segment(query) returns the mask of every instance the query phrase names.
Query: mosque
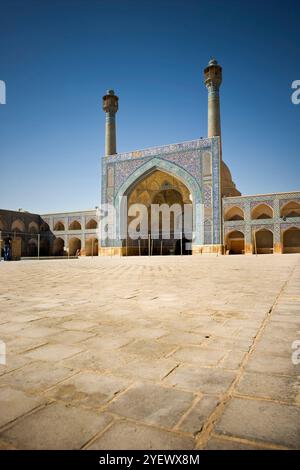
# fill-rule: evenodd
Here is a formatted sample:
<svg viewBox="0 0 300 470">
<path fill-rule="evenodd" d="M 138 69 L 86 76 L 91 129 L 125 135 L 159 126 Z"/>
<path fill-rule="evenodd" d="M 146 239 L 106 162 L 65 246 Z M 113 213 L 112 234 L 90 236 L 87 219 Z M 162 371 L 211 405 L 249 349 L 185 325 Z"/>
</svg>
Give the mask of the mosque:
<svg viewBox="0 0 300 470">
<path fill-rule="evenodd" d="M 123 196 L 127 196 L 128 212 L 132 204 L 141 203 L 149 207 L 153 204 L 188 204 L 192 205 L 193 223 L 193 232 L 190 253 L 194 254 L 205 253 L 229 253 L 236 254 L 300 252 L 300 192 L 242 196 L 234 184 L 230 171 L 222 158 L 220 105 L 220 88 L 222 81 L 222 67 L 213 58 L 204 70 L 204 82 L 208 92 L 208 137 L 191 141 L 125 153 L 116 153 L 116 129 L 115 118 L 118 108 L 118 98 L 111 89 L 103 98 L 103 109 L 106 115 L 106 154 L 102 161 L 102 203 L 115 203 L 118 216 L 121 210 L 118 206 Z M 175 240 L 163 238 L 163 232 L 152 241 L 150 230 L 148 240 L 144 238 L 138 243 L 125 235 L 120 236 L 118 229 L 119 219 L 117 215 L 116 221 L 117 231 L 115 240 L 108 240 L 105 246 L 100 247 L 100 255 L 112 253 L 121 255 L 128 254 L 169 254 L 174 252 Z"/>
<path fill-rule="evenodd" d="M 82 255 L 123 255 L 218 254 L 261 254 L 300 253 L 300 192 L 277 193 L 246 196 L 241 195 L 233 181 L 230 170 L 222 158 L 220 102 L 220 88 L 222 81 L 222 67 L 213 58 L 204 69 L 204 82 L 208 92 L 208 137 L 204 138 L 124 153 L 117 153 L 116 142 L 116 116 L 119 100 L 112 89 L 103 97 L 103 109 L 105 113 L 105 155 L 102 159 L 101 206 L 111 204 L 115 209 L 115 215 L 107 226 L 115 236 L 99 240 L 99 208 L 87 211 L 43 214 L 39 216 L 35 215 L 35 232 L 24 238 L 23 233 L 29 233 L 30 216 L 21 212 L 0 211 L 0 232 L 12 231 L 21 242 L 19 250 L 22 257 L 37 252 L 35 233 L 40 235 L 39 251 L 44 255 L 58 256 L 64 254 L 72 256 L 80 250 Z M 175 217 L 173 221 L 173 230 L 166 238 L 160 221 L 158 233 L 151 233 L 152 204 L 164 204 L 170 207 L 176 204 L 183 208 L 189 207 L 192 218 L 192 230 L 189 238 L 175 231 Z M 130 208 L 137 204 L 142 204 L 147 208 L 148 232 L 133 240 L 129 235 L 127 229 L 132 219 Z M 126 228 L 124 232 L 124 200 L 126 200 Z"/>
</svg>

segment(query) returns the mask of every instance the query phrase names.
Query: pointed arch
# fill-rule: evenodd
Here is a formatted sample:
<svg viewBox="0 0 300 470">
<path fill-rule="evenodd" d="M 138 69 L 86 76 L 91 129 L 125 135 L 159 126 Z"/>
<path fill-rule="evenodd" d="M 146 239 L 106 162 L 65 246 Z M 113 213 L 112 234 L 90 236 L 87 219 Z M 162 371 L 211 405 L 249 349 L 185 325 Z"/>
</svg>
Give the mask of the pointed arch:
<svg viewBox="0 0 300 470">
<path fill-rule="evenodd" d="M 245 250 L 245 237 L 244 233 L 240 230 L 233 230 L 226 234 L 226 250 L 228 250 L 230 254 L 244 254 Z"/>
<path fill-rule="evenodd" d="M 234 206 L 226 210 L 225 208 L 225 213 L 224 220 L 227 221 L 244 220 L 244 213 L 243 209 L 238 206 Z"/>
<path fill-rule="evenodd" d="M 65 231 L 65 226 L 63 222 L 61 221 L 57 221 L 54 226 L 54 231 Z"/>
<path fill-rule="evenodd" d="M 283 253 L 300 253 L 300 228 L 292 226 L 288 228 L 284 231 L 282 235 L 283 249 Z"/>
<path fill-rule="evenodd" d="M 72 221 L 69 225 L 69 230 L 81 230 L 81 223 L 77 220 Z"/>
<path fill-rule="evenodd" d="M 1 216 L 0 219 L 0 229 L 1 231 L 6 230 L 7 226 L 6 222 Z"/>
<path fill-rule="evenodd" d="M 98 254 L 98 238 L 96 237 L 91 237 L 85 240 L 85 252 L 86 256 L 97 256 Z"/>
<path fill-rule="evenodd" d="M 274 239 L 273 231 L 271 229 L 261 228 L 262 229 L 255 230 L 255 240 L 256 250 L 258 254 L 269 254 L 273 253 Z M 253 248 L 255 249 L 255 245 Z"/>
<path fill-rule="evenodd" d="M 12 231 L 19 232 L 25 232 L 25 223 L 20 219 L 16 219 L 12 222 L 11 229 Z"/>
<path fill-rule="evenodd" d="M 274 216 L 273 208 L 269 205 L 265 203 L 260 203 L 253 208 L 251 214 L 251 218 L 252 220 L 263 219 L 272 219 Z"/>
<path fill-rule="evenodd" d="M 39 227 L 37 223 L 33 221 L 29 223 L 28 229 L 29 233 L 38 233 L 39 231 Z"/>
<path fill-rule="evenodd" d="M 38 252 L 38 243 L 36 238 L 32 238 L 28 241 L 27 248 L 27 254 L 29 257 L 33 257 L 37 256 Z"/>
<path fill-rule="evenodd" d="M 86 224 L 86 229 L 97 229 L 98 225 L 97 221 L 93 218 L 92 218 L 88 220 Z"/>
<path fill-rule="evenodd" d="M 60 238 L 62 237 L 58 237 L 54 239 L 52 249 L 53 256 L 63 256 L 64 254 L 64 246 L 65 244 L 64 239 Z"/>
<path fill-rule="evenodd" d="M 300 217 L 300 203 L 296 201 L 290 201 L 283 205 L 280 211 L 280 216 L 283 217 Z"/>
<path fill-rule="evenodd" d="M 69 254 L 71 256 L 75 256 L 77 252 L 81 250 L 81 241 L 79 238 L 75 237 L 74 237 L 70 239 L 69 240 L 68 244 Z"/>
<path fill-rule="evenodd" d="M 169 174 L 175 177 L 187 187 L 191 194 L 193 202 L 193 214 L 195 238 L 193 242 L 196 244 L 203 244 L 203 230 L 200 230 L 201 223 L 203 215 L 202 212 L 202 198 L 200 185 L 194 177 L 184 169 L 176 164 L 157 157 L 156 156 L 134 171 L 119 188 L 115 196 L 114 200 L 116 211 L 116 216 L 118 221 L 116 229 L 117 231 L 116 235 L 117 239 L 121 240 L 120 226 L 121 228 L 123 222 L 119 219 L 122 212 L 122 198 L 127 195 L 136 184 L 154 171 L 159 170 Z"/>
</svg>

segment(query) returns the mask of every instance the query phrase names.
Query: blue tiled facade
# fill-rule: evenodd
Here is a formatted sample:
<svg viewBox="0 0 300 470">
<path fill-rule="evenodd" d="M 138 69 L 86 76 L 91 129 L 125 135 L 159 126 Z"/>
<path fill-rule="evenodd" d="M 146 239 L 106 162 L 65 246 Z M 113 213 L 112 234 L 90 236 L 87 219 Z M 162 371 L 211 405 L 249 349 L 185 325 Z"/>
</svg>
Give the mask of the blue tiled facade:
<svg viewBox="0 0 300 470">
<path fill-rule="evenodd" d="M 193 199 L 194 221 L 194 245 L 222 245 L 222 227 L 220 173 L 220 145 L 219 136 L 176 144 L 150 148 L 144 150 L 118 154 L 102 157 L 102 204 L 109 203 L 114 204 L 117 209 L 120 196 L 126 195 L 129 190 L 146 175 L 155 170 L 164 171 L 176 177 L 184 183 L 190 191 Z M 106 246 L 120 246 L 121 241 L 118 235 L 115 241 L 106 240 Z"/>
<path fill-rule="evenodd" d="M 223 226 L 224 232 L 224 239 L 226 242 L 226 236 L 236 230 L 242 232 L 245 238 L 245 243 L 250 245 L 253 241 L 253 235 L 255 231 L 262 229 L 270 230 L 273 234 L 274 240 L 274 246 L 282 243 L 282 237 L 285 230 L 292 227 L 300 229 L 300 217 L 283 217 L 282 210 L 286 204 L 292 202 L 300 204 L 300 191 L 287 193 L 277 193 L 262 195 L 258 195 L 234 197 L 223 198 L 223 218 L 226 219 L 226 213 L 232 208 L 241 208 L 244 214 L 244 220 L 224 220 Z M 262 204 L 264 204 L 272 209 L 273 214 L 273 218 L 257 219 L 253 218 L 253 210 Z"/>
</svg>

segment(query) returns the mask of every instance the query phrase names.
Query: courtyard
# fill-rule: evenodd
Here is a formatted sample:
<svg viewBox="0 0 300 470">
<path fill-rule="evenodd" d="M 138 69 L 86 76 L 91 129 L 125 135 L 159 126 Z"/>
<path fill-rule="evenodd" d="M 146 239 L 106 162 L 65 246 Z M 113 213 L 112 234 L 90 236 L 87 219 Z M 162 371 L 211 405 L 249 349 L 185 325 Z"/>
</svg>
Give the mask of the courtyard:
<svg viewBox="0 0 300 470">
<path fill-rule="evenodd" d="M 0 365 L 0 449 L 300 449 L 300 364 L 296 364 L 293 343 L 300 338 L 300 254 L 274 256 L 206 256 L 100 257 L 65 260 L 27 261 L 0 263 L 1 288 L 0 339 L 6 344 L 6 364 Z"/>
</svg>

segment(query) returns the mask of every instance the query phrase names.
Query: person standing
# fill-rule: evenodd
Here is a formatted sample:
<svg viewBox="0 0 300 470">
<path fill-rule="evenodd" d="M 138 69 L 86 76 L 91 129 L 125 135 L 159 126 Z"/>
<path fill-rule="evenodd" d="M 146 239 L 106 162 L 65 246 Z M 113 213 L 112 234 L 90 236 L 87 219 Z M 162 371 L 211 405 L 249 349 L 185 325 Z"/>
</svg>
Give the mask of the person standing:
<svg viewBox="0 0 300 470">
<path fill-rule="evenodd" d="M 4 238 L 4 261 L 10 261 L 11 259 L 11 254 L 12 240 L 10 236 L 6 236 L 8 237 Z"/>
</svg>

